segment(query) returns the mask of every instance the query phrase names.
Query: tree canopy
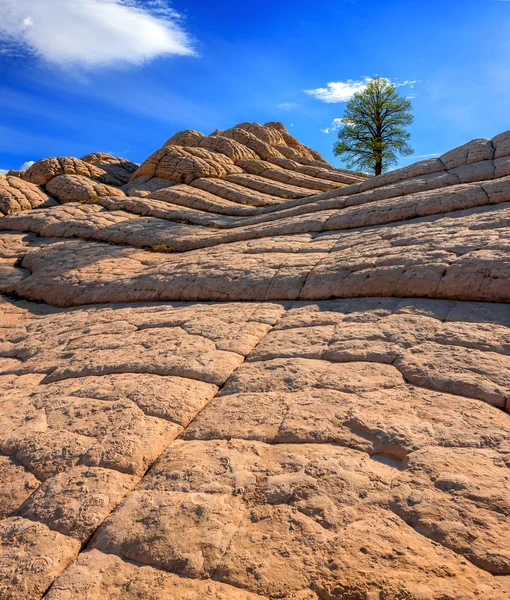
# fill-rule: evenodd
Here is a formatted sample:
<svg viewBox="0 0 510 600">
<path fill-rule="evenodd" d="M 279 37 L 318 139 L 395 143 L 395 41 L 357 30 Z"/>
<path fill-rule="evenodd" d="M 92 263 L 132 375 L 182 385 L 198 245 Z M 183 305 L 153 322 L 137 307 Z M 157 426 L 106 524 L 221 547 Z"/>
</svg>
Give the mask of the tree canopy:
<svg viewBox="0 0 510 600">
<path fill-rule="evenodd" d="M 376 176 L 397 164 L 398 155 L 408 156 L 414 153 L 409 143 L 410 134 L 406 129 L 413 121 L 411 102 L 398 94 L 394 85 L 387 79 L 379 77 L 370 81 L 365 90 L 355 94 L 347 104 L 342 121 L 343 126 L 338 135 L 338 139 L 333 148 L 334 154 L 342 158 L 347 164 L 347 168 L 356 168 L 362 171 L 372 171 Z"/>
</svg>

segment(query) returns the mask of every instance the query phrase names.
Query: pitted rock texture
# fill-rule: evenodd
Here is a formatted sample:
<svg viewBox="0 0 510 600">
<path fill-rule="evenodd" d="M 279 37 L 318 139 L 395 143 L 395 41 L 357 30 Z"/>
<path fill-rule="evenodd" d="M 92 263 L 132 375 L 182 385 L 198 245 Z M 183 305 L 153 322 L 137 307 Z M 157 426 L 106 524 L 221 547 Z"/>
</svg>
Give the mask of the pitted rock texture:
<svg viewBox="0 0 510 600">
<path fill-rule="evenodd" d="M 81 175 L 95 180 L 99 179 L 104 175 L 104 171 L 85 162 L 73 157 L 51 157 L 53 158 L 42 159 L 31 166 L 23 175 L 23 180 L 39 185 L 45 185 L 50 182 L 53 178 L 63 174 Z"/>
<path fill-rule="evenodd" d="M 473 141 L 442 156 L 373 178 L 337 169 L 295 139 L 278 123 L 245 123 L 207 136 L 192 130 L 177 133 L 141 165 L 99 151 L 80 158 L 45 158 L 17 176 L 0 177 L 0 328 L 0 596 L 1 600 L 68 600 L 196 600 L 508 600 L 510 596 L 510 133 Z"/>
<path fill-rule="evenodd" d="M 39 187 L 24 181 L 18 177 L 10 175 L 0 175 L 0 216 L 11 214 L 19 211 L 28 210 L 33 208 L 50 206 L 59 204 L 47 194 Z"/>
<path fill-rule="evenodd" d="M 106 196 L 113 197 L 120 196 L 124 197 L 124 193 L 120 189 L 94 181 L 82 175 L 59 175 L 50 180 L 46 186 L 47 193 L 49 193 L 62 204 L 69 202 L 93 203 L 99 200 L 99 196 Z"/>
</svg>

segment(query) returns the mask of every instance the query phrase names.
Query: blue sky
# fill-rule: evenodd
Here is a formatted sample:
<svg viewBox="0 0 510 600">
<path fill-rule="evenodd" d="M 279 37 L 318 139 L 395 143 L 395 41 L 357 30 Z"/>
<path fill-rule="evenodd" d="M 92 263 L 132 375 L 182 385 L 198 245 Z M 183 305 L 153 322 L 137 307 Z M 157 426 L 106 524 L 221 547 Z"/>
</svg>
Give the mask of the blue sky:
<svg viewBox="0 0 510 600">
<path fill-rule="evenodd" d="M 245 121 L 282 121 L 296 138 L 321 152 L 326 159 L 340 166 L 331 149 L 336 138 L 334 121 L 342 116 L 346 98 L 369 77 L 380 75 L 402 84 L 398 91 L 412 98 L 415 121 L 411 129 L 415 156 L 401 160 L 401 165 L 443 152 L 476 137 L 491 137 L 510 128 L 510 0 L 321 0 L 235 1 L 221 0 L 69 0 L 0 0 L 0 169 L 19 168 L 22 163 L 54 155 L 81 155 L 100 150 L 141 162 L 177 130 L 191 128 L 207 133 Z"/>
</svg>

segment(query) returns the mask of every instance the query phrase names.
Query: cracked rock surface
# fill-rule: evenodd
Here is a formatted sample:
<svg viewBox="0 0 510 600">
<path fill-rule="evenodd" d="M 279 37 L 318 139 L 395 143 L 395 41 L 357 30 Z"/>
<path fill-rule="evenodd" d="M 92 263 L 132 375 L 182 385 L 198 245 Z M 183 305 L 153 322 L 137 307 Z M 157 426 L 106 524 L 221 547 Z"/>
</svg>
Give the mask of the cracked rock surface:
<svg viewBox="0 0 510 600">
<path fill-rule="evenodd" d="M 43 159 L 24 172 L 0 177 L 0 599 L 5 600 L 161 600 L 509 600 L 510 588 L 510 131 L 489 140 L 475 140 L 442 156 L 373 178 L 332 167 L 317 153 L 298 142 L 278 123 L 245 123 L 207 136 L 192 130 L 176 133 L 141 165 L 104 153 Z"/>
</svg>

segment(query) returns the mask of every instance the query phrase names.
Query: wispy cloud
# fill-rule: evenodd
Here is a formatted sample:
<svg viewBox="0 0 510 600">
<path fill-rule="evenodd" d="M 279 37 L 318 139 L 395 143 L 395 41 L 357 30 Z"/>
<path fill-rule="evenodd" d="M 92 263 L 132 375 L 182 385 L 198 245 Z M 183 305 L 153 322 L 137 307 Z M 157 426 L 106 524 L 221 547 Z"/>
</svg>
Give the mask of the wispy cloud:
<svg viewBox="0 0 510 600">
<path fill-rule="evenodd" d="M 414 88 L 415 84 L 420 83 L 421 82 L 417 80 L 407 80 L 403 82 L 392 81 L 392 82 L 395 87 L 399 87 L 408 86 L 411 88 Z"/>
<path fill-rule="evenodd" d="M 325 87 L 315 89 L 303 90 L 308 94 L 326 103 L 335 103 L 348 102 L 356 93 L 364 91 L 373 78 L 369 77 L 365 77 L 359 80 L 354 80 L 350 79 L 344 82 L 340 81 L 327 83 Z M 408 86 L 412 88 L 418 81 L 407 80 L 403 82 L 394 81 L 390 80 L 392 84 L 396 87 Z"/>
<path fill-rule="evenodd" d="M 0 175 L 3 175 L 7 174 L 8 170 L 4 169 L 0 169 Z"/>
<path fill-rule="evenodd" d="M 421 159 L 432 158 L 440 156 L 440 153 L 432 153 L 428 154 L 418 155 L 413 155 L 412 157 L 413 161 L 415 159 Z"/>
<path fill-rule="evenodd" d="M 0 22 L 0 55 L 18 55 L 22 52 L 29 52 L 49 62 L 60 65 L 88 67 L 140 63 L 162 55 L 194 55 L 190 38 L 182 26 L 182 18 L 163 0 L 71 0 L 2 0 L 2 18 Z"/>
<path fill-rule="evenodd" d="M 277 108 L 279 108 L 283 110 L 291 110 L 299 107 L 300 106 L 298 103 L 292 102 L 285 102 L 277 105 Z"/>
</svg>

